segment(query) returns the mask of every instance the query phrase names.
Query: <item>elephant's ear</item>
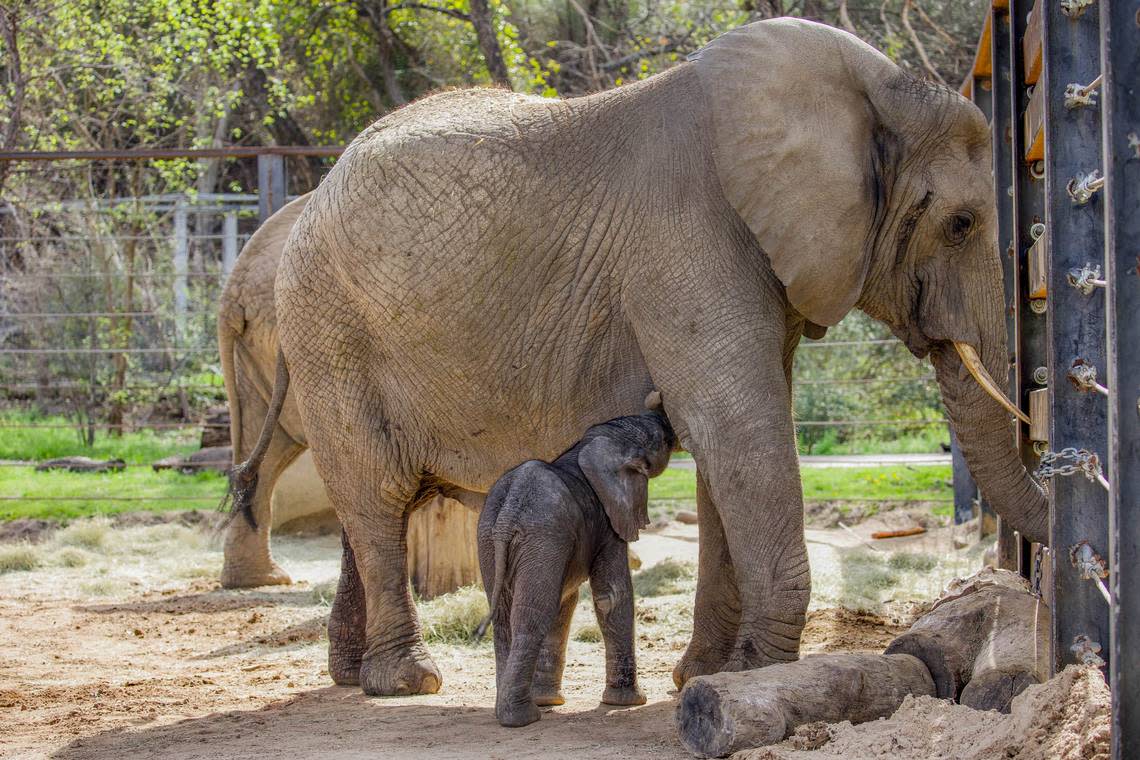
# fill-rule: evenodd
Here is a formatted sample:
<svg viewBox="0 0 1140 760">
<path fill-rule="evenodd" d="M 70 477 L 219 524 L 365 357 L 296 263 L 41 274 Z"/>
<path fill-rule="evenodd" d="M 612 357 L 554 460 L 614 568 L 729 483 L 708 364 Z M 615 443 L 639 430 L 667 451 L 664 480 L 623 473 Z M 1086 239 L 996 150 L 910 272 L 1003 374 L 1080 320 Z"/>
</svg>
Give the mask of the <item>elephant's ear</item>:
<svg viewBox="0 0 1140 760">
<path fill-rule="evenodd" d="M 647 467 L 643 453 L 634 447 L 624 446 L 610 437 L 599 436 L 586 443 L 580 451 L 578 457 L 579 466 L 601 502 L 613 530 L 626 542 L 638 540 L 640 529 L 649 525 L 648 510 L 648 484 Z"/>
<path fill-rule="evenodd" d="M 808 320 L 822 327 L 836 324 L 857 302 L 869 268 L 875 230 L 885 211 L 886 192 L 881 176 L 883 130 L 871 101 L 867 82 L 884 83 L 900 76 L 898 68 L 874 49 L 843 31 L 801 20 L 783 19 L 751 23 L 726 33 L 691 57 L 708 101 L 713 127 L 713 154 L 723 194 L 751 231 L 785 287 L 791 305 Z"/>
</svg>

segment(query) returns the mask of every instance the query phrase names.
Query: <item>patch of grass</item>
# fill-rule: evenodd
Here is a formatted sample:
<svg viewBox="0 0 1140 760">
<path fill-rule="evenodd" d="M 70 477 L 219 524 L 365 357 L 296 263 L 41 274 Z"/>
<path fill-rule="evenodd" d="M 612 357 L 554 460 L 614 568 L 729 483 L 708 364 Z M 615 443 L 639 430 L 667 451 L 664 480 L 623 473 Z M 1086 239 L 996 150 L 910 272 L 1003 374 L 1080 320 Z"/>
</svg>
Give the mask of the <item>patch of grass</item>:
<svg viewBox="0 0 1140 760">
<path fill-rule="evenodd" d="M 595 622 L 585 624 L 580 627 L 572 634 L 572 638 L 576 641 L 586 643 L 598 643 L 602 641 L 602 634 L 599 627 Z"/>
<path fill-rule="evenodd" d="M 0 545 L 0 574 L 23 571 L 30 571 L 38 568 L 41 564 L 39 553 L 31 545 L 21 543 L 10 545 Z"/>
<path fill-rule="evenodd" d="M 86 456 L 98 459 L 120 458 L 129 463 L 149 463 L 174 454 L 184 455 L 195 451 L 199 445 L 199 432 L 192 428 L 173 430 L 138 430 L 114 437 L 101 430 L 97 431 L 94 446 L 86 446 L 72 420 L 60 415 L 42 415 L 24 410 L 0 410 L 0 425 L 48 425 L 61 427 L 48 429 L 14 428 L 5 429 L 0 437 L 0 459 L 40 461 L 66 456 Z"/>
<path fill-rule="evenodd" d="M 816 440 L 812 442 L 810 453 L 819 455 L 834 454 L 895 454 L 918 453 L 941 453 L 943 444 L 950 444 L 946 426 L 927 426 L 920 429 L 892 438 L 883 438 L 872 435 L 852 436 L 840 441 L 838 433 L 834 430 L 827 430 Z M 808 447 L 801 430 L 799 438 L 799 449 L 801 453 L 808 453 Z"/>
<path fill-rule="evenodd" d="M 18 501 L 0 501 L 0 520 L 31 518 L 70 520 L 85 516 L 133 511 L 161 511 L 211 508 L 218 504 L 226 488 L 226 478 L 219 473 L 203 472 L 187 475 L 171 471 L 155 472 L 147 468 L 130 468 L 118 473 L 102 473 L 36 472 L 30 468 L 0 467 L 0 494 L 21 497 Z M 105 501 L 101 497 L 141 499 L 129 501 Z M 67 501 L 56 501 L 66 496 Z"/>
<path fill-rule="evenodd" d="M 635 597 L 648 597 L 669 595 L 689 590 L 696 578 L 696 569 L 693 563 L 667 558 L 657 564 L 633 574 L 633 585 Z"/>
<path fill-rule="evenodd" d="M 60 567 L 73 568 L 82 567 L 86 565 L 91 558 L 89 554 L 81 549 L 69 546 L 65 546 L 53 555 L 52 562 Z"/>
<path fill-rule="evenodd" d="M 310 595 L 313 604 L 324 606 L 331 606 L 334 600 L 337 588 L 338 581 L 331 580 L 315 584 L 310 591 Z"/>
<path fill-rule="evenodd" d="M 892 569 L 907 572 L 928 573 L 938 566 L 939 560 L 936 556 L 926 553 L 897 552 L 890 555 L 887 565 Z"/>
<path fill-rule="evenodd" d="M 122 589 L 122 584 L 108 578 L 103 578 L 96 580 L 85 582 L 80 584 L 80 590 L 85 594 L 93 596 L 110 596 L 115 594 Z"/>
<path fill-rule="evenodd" d="M 486 594 L 481 587 L 475 585 L 458 589 L 457 591 L 417 603 L 424 640 L 430 643 L 440 643 L 463 644 L 469 643 L 476 629 L 488 613 Z"/>
<path fill-rule="evenodd" d="M 859 500 L 880 501 L 911 501 L 944 502 L 946 507 L 935 507 L 935 514 L 952 512 L 951 470 L 949 466 L 918 466 L 896 465 L 859 468 L 802 468 L 801 473 L 805 501 Z M 671 516 L 678 509 L 693 509 L 696 497 L 696 471 L 671 468 L 649 482 L 649 497 L 654 514 Z"/>
<path fill-rule="evenodd" d="M 111 528 L 110 521 L 102 517 L 96 517 L 89 519 L 77 521 L 58 531 L 53 538 L 55 543 L 64 546 L 78 547 L 93 551 L 102 551 L 106 545 L 108 534 Z"/>
</svg>

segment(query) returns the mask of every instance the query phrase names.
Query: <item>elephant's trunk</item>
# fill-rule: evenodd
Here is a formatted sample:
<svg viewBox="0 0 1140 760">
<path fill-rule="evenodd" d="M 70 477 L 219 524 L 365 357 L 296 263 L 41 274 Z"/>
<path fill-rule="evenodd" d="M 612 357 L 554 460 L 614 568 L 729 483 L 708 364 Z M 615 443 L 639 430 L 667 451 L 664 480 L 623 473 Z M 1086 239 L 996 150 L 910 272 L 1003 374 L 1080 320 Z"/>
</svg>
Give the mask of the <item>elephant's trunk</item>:
<svg viewBox="0 0 1140 760">
<path fill-rule="evenodd" d="M 963 362 L 959 352 L 949 343 L 941 343 L 931 354 L 943 400 L 971 473 L 978 485 L 982 495 L 1011 526 L 1029 540 L 1046 542 L 1048 538 L 1048 514 L 1046 497 L 1040 485 L 1031 478 L 1021 460 L 1007 409 L 992 397 Z M 987 357 L 991 376 L 1005 377 L 1005 371 L 1002 366 L 1003 351 L 989 351 Z"/>
</svg>

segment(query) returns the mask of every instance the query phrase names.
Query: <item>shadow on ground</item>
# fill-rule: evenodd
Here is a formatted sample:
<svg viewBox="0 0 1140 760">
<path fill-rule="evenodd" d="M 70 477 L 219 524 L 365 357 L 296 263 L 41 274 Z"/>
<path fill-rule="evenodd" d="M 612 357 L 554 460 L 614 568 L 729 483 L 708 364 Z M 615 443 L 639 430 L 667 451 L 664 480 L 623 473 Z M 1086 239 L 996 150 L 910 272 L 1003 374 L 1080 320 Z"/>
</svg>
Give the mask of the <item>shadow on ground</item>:
<svg viewBox="0 0 1140 760">
<path fill-rule="evenodd" d="M 428 752 L 432 758 L 503 758 L 550 757 L 601 758 L 688 758 L 676 741 L 673 729 L 674 700 L 662 700 L 639 708 L 623 709 L 603 705 L 573 712 L 564 707 L 545 713 L 538 723 L 519 729 L 504 729 L 496 723 L 491 708 L 407 703 L 407 699 L 386 700 L 366 697 L 354 688 L 329 687 L 311 691 L 253 710 L 216 713 L 163 726 L 137 729 L 119 729 L 74 741 L 51 756 L 63 760 L 87 760 L 172 757 L 191 759 L 288 757 L 293 758 L 423 758 Z"/>
</svg>

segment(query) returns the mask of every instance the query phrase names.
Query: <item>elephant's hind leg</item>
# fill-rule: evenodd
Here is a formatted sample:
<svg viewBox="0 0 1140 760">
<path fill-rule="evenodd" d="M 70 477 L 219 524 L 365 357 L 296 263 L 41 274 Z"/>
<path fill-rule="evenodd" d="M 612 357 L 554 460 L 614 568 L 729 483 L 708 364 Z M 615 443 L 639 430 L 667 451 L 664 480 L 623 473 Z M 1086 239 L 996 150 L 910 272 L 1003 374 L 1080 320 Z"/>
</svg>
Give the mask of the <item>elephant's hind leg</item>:
<svg viewBox="0 0 1140 760">
<path fill-rule="evenodd" d="M 539 706 L 556 706 L 566 703 L 561 688 L 568 639 L 571 622 L 578 600 L 578 593 L 576 591 L 563 601 L 555 623 L 546 637 L 539 654 L 533 682 L 534 701 Z"/>
<path fill-rule="evenodd" d="M 328 623 L 329 645 L 328 666 L 330 677 L 338 686 L 360 685 L 360 669 L 366 649 L 365 634 L 366 622 L 365 597 L 362 582 L 357 568 L 354 554 L 346 533 L 342 528 L 342 561 L 341 572 Z"/>
<path fill-rule="evenodd" d="M 277 426 L 259 471 L 258 484 L 252 504 L 252 514 L 257 527 L 251 526 L 243 515 L 233 515 L 226 530 L 224 545 L 224 561 L 220 583 L 226 588 L 237 588 L 289 584 L 291 578 L 272 558 L 270 547 L 270 535 L 272 519 L 271 498 L 275 483 L 280 475 L 304 449 L 280 427 Z M 247 448 L 251 449 L 259 434 L 261 425 L 265 418 L 265 404 L 243 411 L 241 440 L 251 442 Z M 250 451 L 235 452 L 235 458 L 245 459 Z"/>
<path fill-rule="evenodd" d="M 340 658 L 332 677 L 351 682 L 354 661 L 361 648 L 353 618 L 359 611 L 356 588 L 352 581 L 350 559 L 354 558 L 364 598 L 364 644 L 358 672 L 359 683 L 365 694 L 386 696 L 436 693 L 443 682 L 423 643 L 409 585 L 406 538 L 407 518 L 419 495 L 419 479 L 388 454 L 399 448 L 381 435 L 365 431 L 345 446 L 343 441 L 321 439 L 313 448 L 351 549 L 342 567 L 345 597 L 330 618 L 330 655 Z M 371 419 L 366 414 L 352 419 Z"/>
</svg>

